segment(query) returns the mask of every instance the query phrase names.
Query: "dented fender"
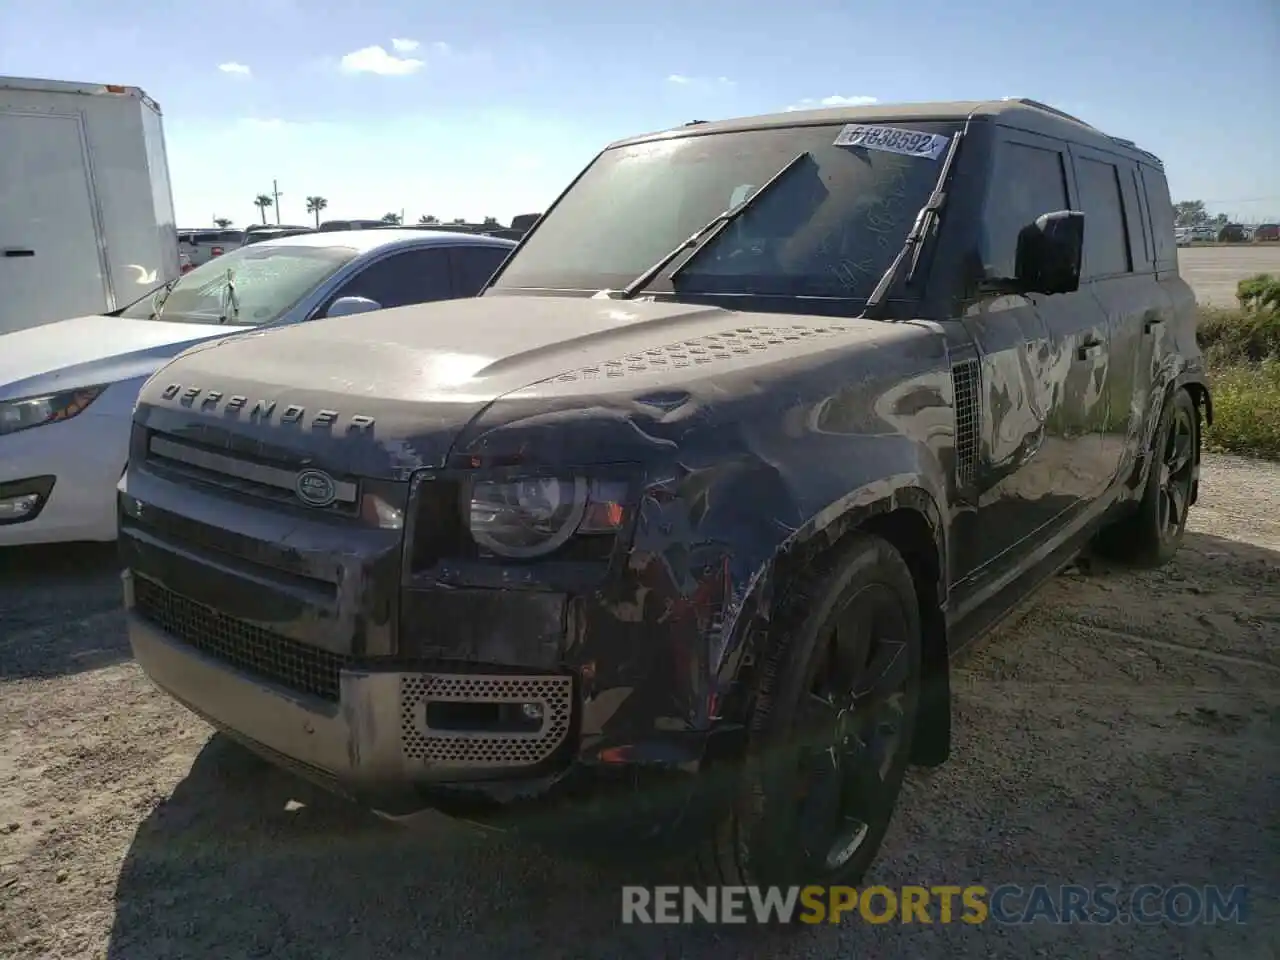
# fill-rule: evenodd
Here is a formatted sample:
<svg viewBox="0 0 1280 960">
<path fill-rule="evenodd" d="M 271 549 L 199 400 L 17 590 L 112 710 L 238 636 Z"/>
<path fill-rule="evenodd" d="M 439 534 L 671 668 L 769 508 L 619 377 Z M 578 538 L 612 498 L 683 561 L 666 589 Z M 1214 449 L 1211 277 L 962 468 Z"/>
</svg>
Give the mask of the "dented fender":
<svg viewBox="0 0 1280 960">
<path fill-rule="evenodd" d="M 922 326 L 862 322 L 813 349 L 784 342 L 729 363 L 709 363 L 668 380 L 656 364 L 634 361 L 613 378 L 566 374 L 500 398 L 467 427 L 450 455 L 458 467 L 583 464 L 630 464 L 638 480 L 629 540 L 607 576 L 572 599 L 564 660 L 582 680 L 582 759 L 669 764 L 691 760 L 684 734 L 711 731 L 717 724 L 740 722 L 733 694 L 756 655 L 790 565 L 830 546 L 867 518 L 898 509 L 917 510 L 932 531 L 942 570 L 947 556 L 942 505 L 947 503 L 954 430 L 949 361 L 941 336 Z M 548 589 L 558 588 L 547 571 L 525 568 Z"/>
</svg>

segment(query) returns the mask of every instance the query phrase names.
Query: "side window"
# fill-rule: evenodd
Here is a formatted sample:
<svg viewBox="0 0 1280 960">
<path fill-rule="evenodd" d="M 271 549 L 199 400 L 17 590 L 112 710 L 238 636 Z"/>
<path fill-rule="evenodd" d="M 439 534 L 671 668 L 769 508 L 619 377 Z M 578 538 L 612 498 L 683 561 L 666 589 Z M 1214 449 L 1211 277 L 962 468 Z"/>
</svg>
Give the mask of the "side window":
<svg viewBox="0 0 1280 960">
<path fill-rule="evenodd" d="M 1083 272 L 1085 277 L 1102 277 L 1132 272 L 1132 261 L 1118 170 L 1113 164 L 1077 156 L 1076 170 L 1081 209 L 1085 215 Z"/>
<path fill-rule="evenodd" d="M 1174 216 L 1172 203 L 1165 177 L 1160 173 L 1143 165 L 1141 172 L 1151 222 L 1155 251 L 1155 258 L 1157 263 L 1176 261 L 1177 255 L 1174 234 Z"/>
<path fill-rule="evenodd" d="M 509 253 L 508 248 L 474 245 L 461 245 L 450 248 L 450 253 L 455 273 L 455 287 L 458 297 L 472 297 L 477 295 L 483 286 L 503 262 Z"/>
<path fill-rule="evenodd" d="M 443 248 L 406 251 L 394 254 L 371 265 L 346 282 L 330 301 L 342 297 L 358 296 L 374 300 L 385 308 L 391 308 L 450 298 L 454 295 L 449 270 L 448 252 Z"/>
<path fill-rule="evenodd" d="M 1063 155 L 1060 150 L 1041 148 L 1011 141 L 997 143 L 983 219 L 984 245 L 982 258 L 988 278 L 1010 278 L 1014 276 L 1017 240 L 1020 231 L 1042 214 L 1067 209 L 1068 199 Z"/>
</svg>

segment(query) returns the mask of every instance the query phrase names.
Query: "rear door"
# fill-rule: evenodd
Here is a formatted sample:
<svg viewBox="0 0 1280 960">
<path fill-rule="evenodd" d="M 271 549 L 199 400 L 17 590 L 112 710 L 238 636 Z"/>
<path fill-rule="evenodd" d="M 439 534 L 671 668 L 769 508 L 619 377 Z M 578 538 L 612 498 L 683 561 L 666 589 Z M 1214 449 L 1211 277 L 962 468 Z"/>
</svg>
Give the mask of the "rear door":
<svg viewBox="0 0 1280 960">
<path fill-rule="evenodd" d="M 1088 413 L 1103 445 L 1098 472 L 1090 477 L 1090 496 L 1101 496 L 1114 479 L 1132 469 L 1143 422 L 1151 376 L 1140 369 L 1145 343 L 1168 316 L 1171 304 L 1155 279 L 1154 257 L 1137 180 L 1138 166 L 1127 158 L 1076 145 L 1071 148 L 1081 210 L 1085 213 L 1085 237 L 1081 284 L 1093 295 L 1105 319 L 1107 342 L 1103 365 L 1094 368 L 1106 386 L 1100 401 Z"/>
<path fill-rule="evenodd" d="M 109 298 L 86 150 L 80 116 L 0 112 L 0 292 L 0 333 L 85 314 L 100 313 L 108 308 Z"/>
<path fill-rule="evenodd" d="M 476 296 L 505 260 L 510 252 L 509 248 L 480 245 L 459 245 L 450 248 L 455 295 L 459 297 L 471 297 Z"/>
</svg>

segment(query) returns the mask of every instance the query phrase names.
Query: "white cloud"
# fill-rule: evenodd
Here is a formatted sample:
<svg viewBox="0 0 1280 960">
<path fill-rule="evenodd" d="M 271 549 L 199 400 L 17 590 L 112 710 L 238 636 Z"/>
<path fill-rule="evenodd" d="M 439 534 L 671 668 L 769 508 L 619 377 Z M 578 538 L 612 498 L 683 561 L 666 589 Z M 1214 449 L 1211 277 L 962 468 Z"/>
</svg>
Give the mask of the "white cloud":
<svg viewBox="0 0 1280 960">
<path fill-rule="evenodd" d="M 727 89 L 736 86 L 736 82 L 725 76 L 710 78 L 695 77 L 681 74 L 672 74 L 667 77 L 667 83 L 693 88 L 706 89 L 718 88 Z"/>
<path fill-rule="evenodd" d="M 878 103 L 877 97 L 867 96 L 848 96 L 832 95 L 821 99 L 807 98 L 785 108 L 787 112 L 845 106 L 862 106 Z"/>
<path fill-rule="evenodd" d="M 392 38 L 391 43 L 395 51 L 402 53 L 407 53 L 416 50 L 420 45 L 419 41 L 411 39 L 401 38 Z"/>
<path fill-rule="evenodd" d="M 381 46 L 373 45 L 344 55 L 341 59 L 340 68 L 344 73 L 370 73 L 387 76 L 400 76 L 412 74 L 422 68 L 424 62 L 420 59 L 396 57 Z"/>
<path fill-rule="evenodd" d="M 229 61 L 219 65 L 218 69 L 222 72 L 227 74 L 247 77 L 251 76 L 251 70 L 249 66 L 233 61 Z"/>
</svg>

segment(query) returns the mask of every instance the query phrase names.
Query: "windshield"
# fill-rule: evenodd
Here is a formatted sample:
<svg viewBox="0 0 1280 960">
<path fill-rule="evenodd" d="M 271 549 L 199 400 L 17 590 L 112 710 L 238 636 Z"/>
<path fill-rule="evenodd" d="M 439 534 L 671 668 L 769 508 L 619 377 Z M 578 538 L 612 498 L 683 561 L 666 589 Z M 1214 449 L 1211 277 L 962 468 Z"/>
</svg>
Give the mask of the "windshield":
<svg viewBox="0 0 1280 960">
<path fill-rule="evenodd" d="M 663 271 L 645 292 L 867 298 L 900 249 L 915 218 L 935 187 L 949 137 L 959 130 L 959 123 L 915 122 L 887 126 L 936 136 L 933 150 L 911 156 L 889 150 L 922 142 L 922 138 L 843 137 L 856 145 L 836 146 L 844 126 L 793 127 L 685 137 L 616 148 L 602 154 L 552 209 L 495 281 L 495 289 L 539 288 L 590 291 L 621 289 L 723 210 L 745 200 L 802 151 L 810 155 L 681 269 L 673 284 Z"/>
<path fill-rule="evenodd" d="M 242 325 L 260 325 L 276 321 L 295 304 L 357 255 L 357 250 L 345 247 L 274 246 L 251 246 L 236 250 L 209 261 L 180 278 L 167 296 L 163 289 L 138 301 L 121 312 L 121 316 L 133 319 L 155 319 L 171 322 L 218 323 L 227 304 L 226 287 L 228 270 L 233 271 L 234 293 L 239 312 L 227 321 Z M 153 305 L 153 301 L 160 304 L 158 312 Z"/>
</svg>

